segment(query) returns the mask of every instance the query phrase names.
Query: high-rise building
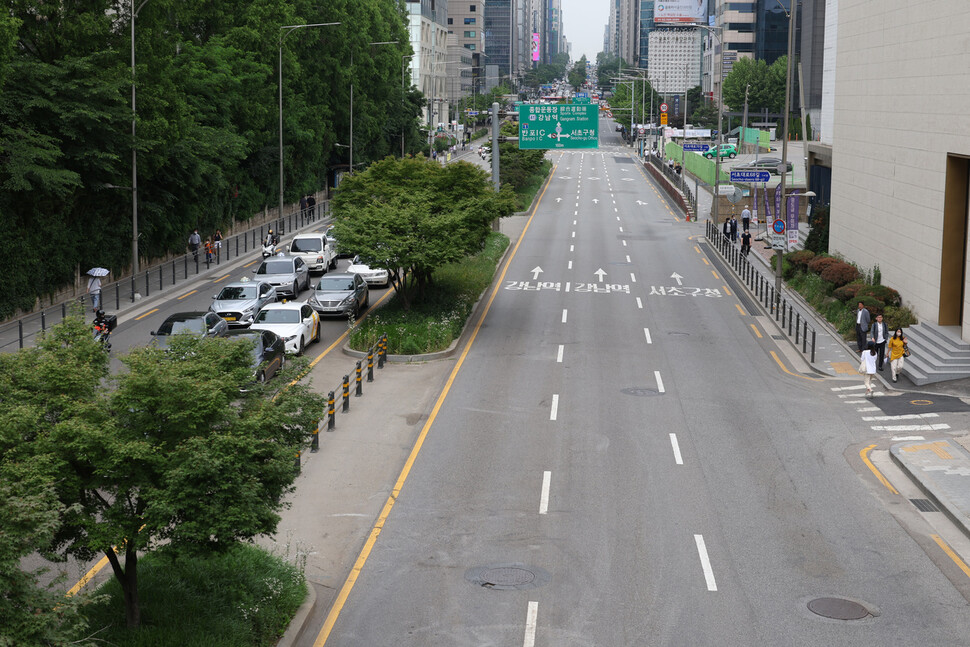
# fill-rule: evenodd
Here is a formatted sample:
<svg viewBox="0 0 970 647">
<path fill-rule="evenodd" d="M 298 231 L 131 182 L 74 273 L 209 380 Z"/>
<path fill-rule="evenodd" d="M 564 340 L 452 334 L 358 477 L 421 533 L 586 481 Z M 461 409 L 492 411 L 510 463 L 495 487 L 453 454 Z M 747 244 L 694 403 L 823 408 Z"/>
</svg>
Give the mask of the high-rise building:
<svg viewBox="0 0 970 647">
<path fill-rule="evenodd" d="M 757 0 L 755 23 L 755 44 L 754 59 L 763 60 L 769 65 L 779 58 L 787 55 L 789 16 L 792 0 Z M 796 44 L 801 25 L 800 15 L 796 29 Z"/>
<path fill-rule="evenodd" d="M 488 63 L 496 65 L 500 74 L 504 76 L 510 75 L 514 67 L 513 60 L 514 20 L 512 0 L 485 0 L 483 29 L 484 35 L 484 51 L 487 57 Z"/>
<path fill-rule="evenodd" d="M 434 125 L 446 121 L 448 116 L 447 86 L 446 82 L 447 76 L 448 45 L 447 4 L 439 0 L 406 0 L 409 33 L 413 53 L 410 58 L 411 83 L 422 91 L 428 103 L 423 110 L 425 123 Z"/>
<path fill-rule="evenodd" d="M 654 28 L 654 0 L 640 0 L 639 5 L 638 46 L 638 51 L 637 66 L 644 68 L 649 68 L 649 37 L 651 32 Z"/>
<path fill-rule="evenodd" d="M 653 87 L 662 94 L 683 94 L 688 90 L 699 85 L 701 76 L 701 30 L 690 28 L 662 28 L 652 30 L 649 35 L 649 47 L 651 54 L 649 59 L 648 76 Z"/>
<path fill-rule="evenodd" d="M 718 29 L 720 38 L 705 30 L 703 41 L 704 48 L 702 89 L 706 96 L 716 101 L 719 95 L 722 82 L 739 58 L 753 58 L 755 49 L 755 34 L 756 4 L 762 0 L 711 0 L 714 13 L 714 24 Z M 721 77 L 717 79 L 717 71 L 721 65 Z"/>
</svg>

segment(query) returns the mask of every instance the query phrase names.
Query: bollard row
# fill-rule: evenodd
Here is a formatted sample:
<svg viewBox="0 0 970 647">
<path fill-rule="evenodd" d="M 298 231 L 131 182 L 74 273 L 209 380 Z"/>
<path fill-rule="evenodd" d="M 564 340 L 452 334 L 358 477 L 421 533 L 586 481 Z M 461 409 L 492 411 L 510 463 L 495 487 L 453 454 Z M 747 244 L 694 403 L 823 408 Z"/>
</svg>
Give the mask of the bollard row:
<svg viewBox="0 0 970 647">
<path fill-rule="evenodd" d="M 387 341 L 386 334 L 383 334 L 376 344 L 369 349 L 367 355 L 367 382 L 374 382 L 374 358 L 377 357 L 377 368 L 382 369 L 386 361 L 387 347 Z M 336 427 L 336 389 L 328 393 L 327 401 L 326 422 L 327 431 L 333 431 Z M 350 411 L 350 374 L 343 376 L 340 386 L 341 398 L 341 412 L 346 413 Z M 353 397 L 361 397 L 363 393 L 363 373 L 364 369 L 363 362 L 359 360 L 355 363 L 354 376 L 355 385 Z"/>
</svg>

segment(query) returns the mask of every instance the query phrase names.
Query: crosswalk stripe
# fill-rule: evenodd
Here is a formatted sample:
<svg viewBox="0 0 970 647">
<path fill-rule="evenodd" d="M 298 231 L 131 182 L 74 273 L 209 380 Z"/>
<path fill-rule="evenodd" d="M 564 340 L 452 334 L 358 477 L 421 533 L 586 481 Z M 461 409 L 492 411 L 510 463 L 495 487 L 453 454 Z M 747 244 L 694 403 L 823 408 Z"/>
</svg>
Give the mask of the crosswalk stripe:
<svg viewBox="0 0 970 647">
<path fill-rule="evenodd" d="M 861 419 L 866 422 L 877 421 L 906 420 L 937 418 L 940 416 L 935 413 L 927 413 L 925 414 L 906 414 L 896 415 L 874 416 L 865 416 Z"/>
<path fill-rule="evenodd" d="M 950 425 L 939 423 L 941 424 L 923 425 L 894 425 L 882 426 L 878 425 L 870 427 L 873 431 L 902 432 L 929 431 L 941 431 L 950 429 Z"/>
</svg>

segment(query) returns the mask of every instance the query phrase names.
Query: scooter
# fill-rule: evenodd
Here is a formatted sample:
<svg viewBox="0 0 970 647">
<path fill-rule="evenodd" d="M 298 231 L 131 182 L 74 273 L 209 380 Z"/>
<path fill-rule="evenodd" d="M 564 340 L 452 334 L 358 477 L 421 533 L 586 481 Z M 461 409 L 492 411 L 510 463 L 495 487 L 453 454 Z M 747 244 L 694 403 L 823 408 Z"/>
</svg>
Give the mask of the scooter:
<svg viewBox="0 0 970 647">
<path fill-rule="evenodd" d="M 94 340 L 100 344 L 103 351 L 108 353 L 111 349 L 110 336 L 111 332 L 108 324 L 106 321 L 100 323 L 96 321 L 94 324 Z"/>
<path fill-rule="evenodd" d="M 267 244 L 269 245 L 264 244 L 262 247 L 262 258 L 267 258 L 276 255 L 278 250 L 274 244 Z"/>
</svg>

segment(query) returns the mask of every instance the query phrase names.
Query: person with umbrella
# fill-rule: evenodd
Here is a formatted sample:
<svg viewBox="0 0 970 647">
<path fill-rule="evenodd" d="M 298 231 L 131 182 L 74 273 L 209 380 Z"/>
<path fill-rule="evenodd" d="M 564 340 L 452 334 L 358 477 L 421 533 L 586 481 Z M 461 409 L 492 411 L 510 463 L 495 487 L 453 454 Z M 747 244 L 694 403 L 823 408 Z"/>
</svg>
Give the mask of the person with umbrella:
<svg viewBox="0 0 970 647">
<path fill-rule="evenodd" d="M 87 288 L 87 293 L 91 295 L 93 307 L 93 311 L 96 312 L 100 309 L 101 303 L 101 277 L 105 276 L 109 273 L 107 269 L 99 267 L 95 267 L 88 271 L 89 278 Z"/>
</svg>

